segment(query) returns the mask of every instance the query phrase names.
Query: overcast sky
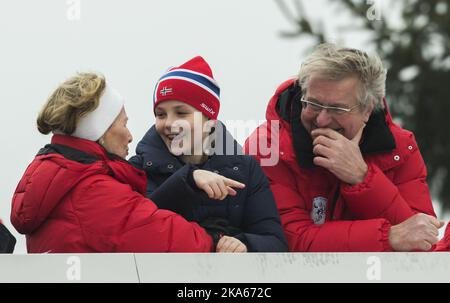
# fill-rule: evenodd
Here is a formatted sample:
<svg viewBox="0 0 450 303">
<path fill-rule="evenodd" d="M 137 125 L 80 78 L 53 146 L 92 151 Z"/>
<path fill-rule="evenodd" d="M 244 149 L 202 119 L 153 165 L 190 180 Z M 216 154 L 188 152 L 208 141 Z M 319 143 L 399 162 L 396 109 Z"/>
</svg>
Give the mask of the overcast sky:
<svg viewBox="0 0 450 303">
<path fill-rule="evenodd" d="M 221 87 L 221 108 L 219 116 L 221 120 L 263 121 L 268 100 L 280 83 L 296 74 L 309 44 L 301 39 L 288 40 L 280 38 L 279 31 L 292 29 L 273 0 L 86 0 L 1 0 L 0 5 L 0 81 L 1 85 L 0 96 L 3 108 L 3 116 L 0 121 L 3 137 L 1 164 L 0 217 L 17 238 L 16 253 L 26 253 L 24 237 L 16 233 L 9 221 L 11 197 L 24 171 L 39 149 L 50 141 L 50 136 L 41 135 L 36 128 L 35 123 L 38 112 L 51 92 L 63 81 L 78 71 L 94 71 L 103 73 L 109 82 L 126 98 L 126 108 L 129 118 L 129 127 L 134 137 L 130 150 L 134 151 L 135 145 L 154 121 L 151 96 L 155 82 L 168 67 L 178 65 L 197 55 L 201 55 L 210 63 L 215 77 Z M 307 13 L 321 21 L 330 31 L 332 39 L 342 44 L 357 47 L 366 46 L 364 34 L 355 34 L 349 39 L 344 39 L 333 26 L 333 20 L 347 16 L 337 15 L 323 1 L 307 1 Z M 77 13 L 77 3 L 81 4 L 79 19 Z M 241 144 L 246 136 L 242 134 L 238 138 Z"/>
</svg>

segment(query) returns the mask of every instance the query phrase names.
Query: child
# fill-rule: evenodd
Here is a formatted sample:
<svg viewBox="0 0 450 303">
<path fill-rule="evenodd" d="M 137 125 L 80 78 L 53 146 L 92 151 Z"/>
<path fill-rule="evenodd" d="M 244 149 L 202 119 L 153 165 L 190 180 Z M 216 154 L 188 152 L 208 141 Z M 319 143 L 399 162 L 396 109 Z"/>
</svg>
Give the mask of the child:
<svg viewBox="0 0 450 303">
<path fill-rule="evenodd" d="M 136 155 L 130 159 L 131 164 L 145 170 L 148 179 L 147 194 L 160 208 L 171 210 L 183 215 L 187 220 L 198 222 L 214 237 L 217 252 L 276 252 L 287 251 L 287 245 L 282 229 L 279 216 L 268 181 L 261 168 L 255 159 L 242 153 L 241 148 L 217 118 L 220 105 L 219 101 L 220 89 L 213 77 L 212 72 L 207 62 L 201 57 L 196 57 L 181 65 L 169 70 L 159 79 L 154 92 L 154 113 L 156 118 L 155 125 L 151 127 L 137 146 Z"/>
</svg>

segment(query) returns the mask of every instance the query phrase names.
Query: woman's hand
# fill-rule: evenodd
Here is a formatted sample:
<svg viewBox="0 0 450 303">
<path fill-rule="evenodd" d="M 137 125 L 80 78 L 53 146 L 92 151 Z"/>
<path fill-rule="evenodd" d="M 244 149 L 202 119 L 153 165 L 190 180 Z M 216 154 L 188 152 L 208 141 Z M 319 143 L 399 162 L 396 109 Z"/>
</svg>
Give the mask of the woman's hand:
<svg viewBox="0 0 450 303">
<path fill-rule="evenodd" d="M 206 170 L 196 169 L 193 173 L 193 178 L 198 188 L 206 192 L 209 198 L 214 199 L 223 200 L 228 194 L 233 196 L 237 194 L 233 188 L 237 188 L 241 189 L 245 187 L 245 184 L 236 181 Z"/>
<path fill-rule="evenodd" d="M 247 252 L 247 248 L 246 245 L 236 238 L 227 236 L 223 236 L 219 241 L 216 248 L 216 252 L 221 253 L 243 253 Z"/>
</svg>

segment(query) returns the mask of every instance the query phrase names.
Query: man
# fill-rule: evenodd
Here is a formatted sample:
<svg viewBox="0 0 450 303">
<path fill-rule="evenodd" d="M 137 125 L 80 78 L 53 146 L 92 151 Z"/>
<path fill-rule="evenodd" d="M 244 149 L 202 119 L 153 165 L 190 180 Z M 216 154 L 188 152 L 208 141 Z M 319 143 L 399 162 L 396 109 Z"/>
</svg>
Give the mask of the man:
<svg viewBox="0 0 450 303">
<path fill-rule="evenodd" d="M 384 98 L 386 73 L 379 58 L 355 49 L 340 48 L 332 44 L 323 44 L 318 47 L 302 65 L 298 78 L 286 81 L 278 88 L 269 103 L 266 114 L 267 123 L 260 126 L 247 140 L 245 146 L 247 153 L 254 154 L 261 162 L 268 156 L 258 147 L 263 141 L 270 145 L 278 145 L 279 159 L 278 164 L 263 167 L 270 181 L 291 251 L 335 251 L 429 251 L 438 240 L 438 230 L 445 223 L 436 220 L 426 181 L 426 168 L 413 134 L 393 123 Z"/>
</svg>

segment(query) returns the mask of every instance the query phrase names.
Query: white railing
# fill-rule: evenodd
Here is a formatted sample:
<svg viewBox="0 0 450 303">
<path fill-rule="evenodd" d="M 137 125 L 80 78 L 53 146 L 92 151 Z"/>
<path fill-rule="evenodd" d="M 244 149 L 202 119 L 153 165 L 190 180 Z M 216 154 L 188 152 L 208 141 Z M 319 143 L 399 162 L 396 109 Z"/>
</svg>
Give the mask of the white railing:
<svg viewBox="0 0 450 303">
<path fill-rule="evenodd" d="M 185 283 L 208 282 L 257 283 L 301 282 L 450 282 L 450 253 L 268 253 L 234 254 L 155 254 L 82 254 L 0 255 L 0 282 L 170 282 Z"/>
</svg>

